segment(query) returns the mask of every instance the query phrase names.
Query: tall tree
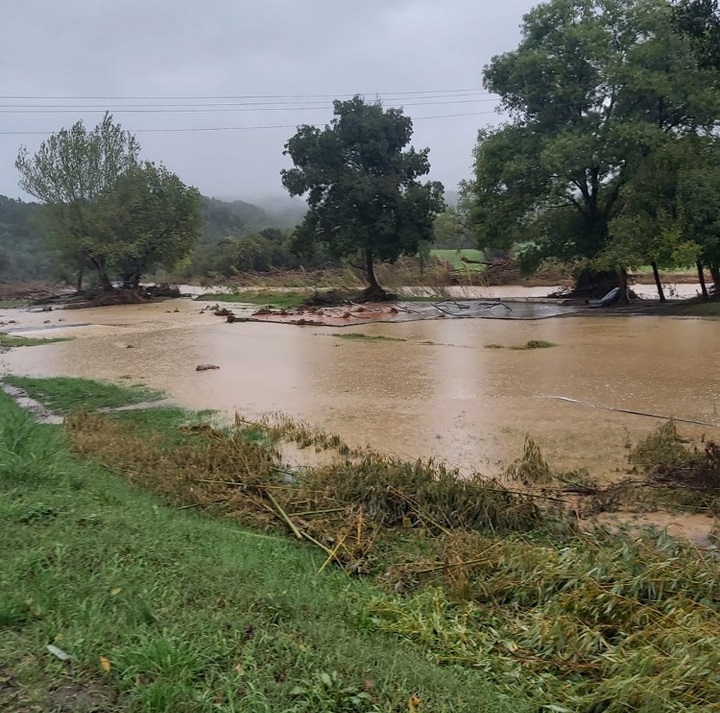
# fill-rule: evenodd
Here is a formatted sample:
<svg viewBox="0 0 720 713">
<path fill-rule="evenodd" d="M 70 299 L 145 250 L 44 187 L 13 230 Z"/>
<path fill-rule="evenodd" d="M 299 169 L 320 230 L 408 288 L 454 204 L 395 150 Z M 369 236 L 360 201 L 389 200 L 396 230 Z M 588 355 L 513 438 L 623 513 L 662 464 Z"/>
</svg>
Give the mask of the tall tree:
<svg viewBox="0 0 720 713">
<path fill-rule="evenodd" d="M 295 236 L 295 249 L 308 252 L 316 242 L 324 244 L 332 255 L 345 258 L 359 258 L 368 282 L 365 298 L 383 297 L 384 293 L 377 281 L 374 269 L 375 260 L 393 261 L 403 254 L 416 254 L 421 241 L 433 240 L 433 219 L 443 208 L 443 186 L 437 182 L 421 183 L 418 179 L 429 172 L 428 148 L 418 151 L 408 147 L 412 134 L 412 121 L 399 109 L 384 110 L 380 103 L 367 103 L 358 95 L 350 101 L 334 101 L 334 119 L 323 129 L 304 124 L 287 143 L 285 153 L 291 157 L 295 167 L 282 172 L 282 183 L 292 196 L 306 196 L 309 209 Z"/>
<path fill-rule="evenodd" d="M 674 20 L 679 30 L 691 39 L 695 51 L 702 66 L 720 69 L 720 6 L 717 0 L 679 0 L 674 7 Z"/>
<path fill-rule="evenodd" d="M 484 75 L 486 88 L 499 94 L 511 121 L 498 129 L 480 132 L 475 158 L 473 217 L 484 247 L 508 248 L 517 243 L 527 243 L 525 264 L 536 265 L 545 257 L 589 260 L 598 255 L 608 245 L 608 226 L 621 209 L 621 189 L 647 154 L 667 137 L 711 133 L 720 118 L 720 95 L 714 88 L 717 71 L 699 67 L 688 39 L 676 32 L 666 0 L 550 0 L 524 16 L 521 42 L 517 50 L 493 58 Z"/>
<path fill-rule="evenodd" d="M 16 164 L 21 176 L 20 186 L 45 204 L 55 242 L 66 259 L 76 263 L 81 275 L 84 267 L 94 269 L 104 290 L 113 290 L 112 277 L 120 275 L 126 287 L 137 287 L 142 275 L 159 266 L 171 267 L 190 253 L 201 227 L 200 193 L 195 189 L 185 186 L 179 178 L 162 166 L 138 161 L 139 147 L 134 137 L 124 130 L 107 114 L 95 130 L 87 131 L 81 121 L 68 130 L 64 129 L 43 142 L 38 152 L 31 156 L 25 146 L 20 150 Z"/>
<path fill-rule="evenodd" d="M 678 192 L 680 177 L 694 153 L 691 139 L 680 141 L 669 140 L 646 156 L 632 176 L 622 187 L 622 209 L 609 225 L 609 242 L 607 248 L 601 252 L 596 261 L 601 266 L 623 265 L 632 268 L 647 264 L 651 265 L 660 301 L 666 300 L 659 272 L 661 268 L 687 267 L 696 263 L 700 255 L 700 247 L 698 243 L 690 239 L 686 230 L 684 205 Z"/>
<path fill-rule="evenodd" d="M 98 235 L 104 245 L 105 254 L 120 276 L 125 287 L 133 288 L 138 286 L 142 275 L 161 266 L 169 270 L 190 253 L 200 233 L 202 221 L 201 196 L 197 189 L 187 186 L 174 174 L 161 165 L 145 162 L 134 167 L 119 177 L 111 189 L 99 200 L 98 211 L 103 220 Z"/>
<path fill-rule="evenodd" d="M 112 115 L 106 114 L 102 121 L 90 132 L 80 120 L 69 129 L 62 129 L 45 140 L 35 154 L 31 155 L 25 146 L 20 149 L 16 162 L 20 175 L 20 187 L 46 205 L 57 243 L 66 259 L 77 264 L 81 270 L 86 265 L 94 269 L 103 289 L 112 289 L 108 260 L 100 234 L 102 221 L 98 211 L 99 200 L 111 190 L 119 177 L 136 166 L 139 149 L 136 139 L 112 121 Z"/>
</svg>

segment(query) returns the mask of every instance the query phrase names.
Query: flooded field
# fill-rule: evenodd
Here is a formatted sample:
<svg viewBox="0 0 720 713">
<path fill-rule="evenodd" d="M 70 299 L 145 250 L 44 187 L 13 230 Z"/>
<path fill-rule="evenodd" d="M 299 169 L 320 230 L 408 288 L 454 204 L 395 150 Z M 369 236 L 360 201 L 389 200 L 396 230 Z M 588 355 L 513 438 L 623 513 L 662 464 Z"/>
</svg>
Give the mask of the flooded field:
<svg viewBox="0 0 720 713">
<path fill-rule="evenodd" d="M 718 321 L 688 318 L 628 317 L 576 317 L 522 321 L 475 319 L 447 319 L 357 326 L 349 329 L 255 323 L 228 323 L 202 310 L 205 304 L 182 299 L 156 304 L 36 313 L 0 309 L 0 319 L 13 333 L 28 336 L 73 336 L 73 341 L 16 349 L 0 356 L 1 370 L 34 376 L 63 375 L 136 382 L 165 391 L 180 405 L 194 409 L 215 408 L 231 416 L 236 410 L 251 417 L 277 410 L 337 434 L 354 446 L 370 445 L 375 449 L 406 458 L 435 457 L 464 468 L 494 474 L 521 452 L 526 433 L 539 440 L 550 463 L 570 468 L 585 467 L 593 474 L 611 477 L 623 467 L 627 441 L 645 435 L 660 422 L 653 418 L 605 410 L 616 408 L 704 421 L 717 427 L 679 424 L 681 433 L 695 438 L 720 436 L 720 374 L 714 360 L 720 348 Z M 521 346 L 531 340 L 544 340 L 557 346 L 524 351 L 490 346 Z M 350 332 L 383 339 L 346 339 L 336 336 Z M 200 363 L 218 364 L 219 370 L 195 372 Z"/>
</svg>

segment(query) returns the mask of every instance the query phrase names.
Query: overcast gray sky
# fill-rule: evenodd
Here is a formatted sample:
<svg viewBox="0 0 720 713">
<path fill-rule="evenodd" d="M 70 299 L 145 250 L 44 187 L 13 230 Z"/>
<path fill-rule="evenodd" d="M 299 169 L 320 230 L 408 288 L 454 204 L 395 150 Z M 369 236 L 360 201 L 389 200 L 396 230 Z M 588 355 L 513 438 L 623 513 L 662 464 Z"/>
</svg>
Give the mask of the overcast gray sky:
<svg viewBox="0 0 720 713">
<path fill-rule="evenodd" d="M 283 193 L 278 172 L 288 164 L 282 148 L 298 123 L 325 124 L 331 116 L 331 100 L 360 93 L 371 99 L 380 94 L 386 106 L 402 106 L 415 121 L 414 146 L 431 148 L 432 176 L 451 189 L 469 174 L 476 129 L 499 121 L 495 100 L 482 89 L 482 69 L 493 55 L 516 48 L 522 15 L 538 2 L 531 0 L 363 0 L 205 0 L 10 0 L 3 6 L 0 41 L 0 194 L 21 198 L 14 161 L 21 143 L 34 151 L 46 135 L 79 119 L 93 127 L 107 108 L 124 127 L 138 134 L 145 158 L 162 163 L 207 195 L 253 200 Z"/>
</svg>

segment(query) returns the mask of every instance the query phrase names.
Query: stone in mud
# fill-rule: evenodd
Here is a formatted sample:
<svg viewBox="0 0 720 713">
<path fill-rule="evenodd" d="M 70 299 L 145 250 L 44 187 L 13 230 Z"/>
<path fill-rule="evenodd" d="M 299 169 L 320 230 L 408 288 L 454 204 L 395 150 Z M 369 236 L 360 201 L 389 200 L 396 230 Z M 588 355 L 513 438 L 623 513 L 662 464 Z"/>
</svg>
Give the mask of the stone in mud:
<svg viewBox="0 0 720 713">
<path fill-rule="evenodd" d="M 220 368 L 218 365 L 208 364 L 200 364 L 196 366 L 196 371 L 203 371 L 219 369 Z"/>
</svg>

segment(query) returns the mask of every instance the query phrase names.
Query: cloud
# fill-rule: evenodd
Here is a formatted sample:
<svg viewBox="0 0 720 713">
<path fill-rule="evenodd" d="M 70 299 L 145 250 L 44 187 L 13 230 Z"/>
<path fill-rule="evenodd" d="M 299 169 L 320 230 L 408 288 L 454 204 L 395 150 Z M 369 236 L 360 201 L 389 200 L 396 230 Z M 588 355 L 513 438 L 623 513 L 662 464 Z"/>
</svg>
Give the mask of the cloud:
<svg viewBox="0 0 720 713">
<path fill-rule="evenodd" d="M 359 3 L 324 0 L 217 0 L 203 4 L 186 0 L 126 0 L 119 2 L 33 0 L 4 9 L 0 37 L 0 64 L 4 69 L 3 95 L 40 97 L 36 99 L 0 99 L 0 194 L 20 195 L 13 163 L 20 143 L 35 149 L 44 136 L 19 132 L 51 132 L 80 119 L 93 126 L 107 107 L 127 129 L 137 130 L 146 158 L 162 162 L 207 194 L 250 198 L 280 192 L 279 171 L 286 164 L 281 151 L 293 128 L 161 133 L 168 129 L 247 127 L 324 123 L 330 118 L 332 97 L 355 93 L 444 92 L 405 100 L 407 114 L 414 117 L 473 113 L 477 116 L 416 120 L 415 145 L 430 146 L 433 176 L 452 186 L 468 175 L 476 129 L 495 121 L 492 99 L 481 92 L 451 96 L 449 89 L 482 87 L 482 69 L 493 54 L 511 49 L 518 43 L 520 18 L 532 5 L 528 0 L 509 0 L 501 5 L 470 0 L 369 0 Z M 274 95 L 274 106 L 172 107 L 161 113 L 150 111 L 151 99 L 135 99 L 133 114 L 121 110 L 130 103 L 101 97 L 212 97 Z M 42 97 L 87 97 L 91 99 L 49 101 Z M 198 100 L 184 99 L 169 103 L 201 104 Z"/>
</svg>

